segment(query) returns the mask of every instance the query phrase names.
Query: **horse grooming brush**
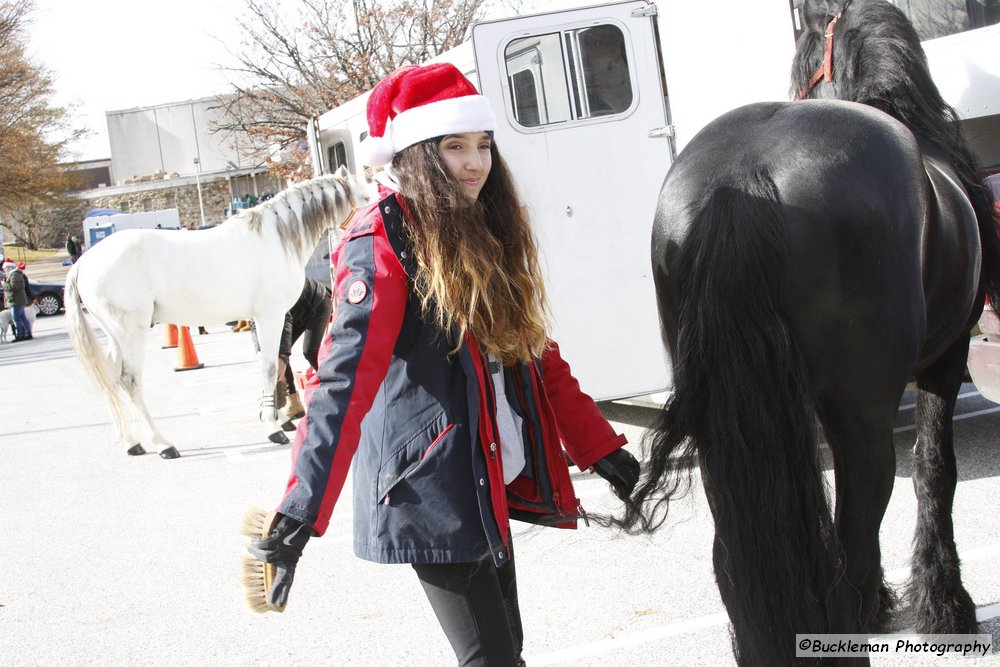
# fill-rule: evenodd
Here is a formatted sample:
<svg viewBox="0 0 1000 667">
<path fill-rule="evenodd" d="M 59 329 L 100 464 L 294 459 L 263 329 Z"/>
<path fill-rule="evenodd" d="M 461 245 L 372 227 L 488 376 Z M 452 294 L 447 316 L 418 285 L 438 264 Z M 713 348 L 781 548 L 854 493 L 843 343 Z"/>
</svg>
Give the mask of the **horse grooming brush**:
<svg viewBox="0 0 1000 667">
<path fill-rule="evenodd" d="M 264 613 L 268 611 L 284 612 L 285 607 L 284 600 L 280 605 L 268 601 L 268 593 L 273 587 L 277 574 L 278 563 L 268 563 L 246 554 L 241 559 L 241 579 L 247 604 L 254 613 Z M 281 518 L 276 512 L 270 512 L 254 507 L 249 510 L 243 520 L 240 530 L 241 534 L 254 539 L 265 539 L 271 535 Z"/>
</svg>

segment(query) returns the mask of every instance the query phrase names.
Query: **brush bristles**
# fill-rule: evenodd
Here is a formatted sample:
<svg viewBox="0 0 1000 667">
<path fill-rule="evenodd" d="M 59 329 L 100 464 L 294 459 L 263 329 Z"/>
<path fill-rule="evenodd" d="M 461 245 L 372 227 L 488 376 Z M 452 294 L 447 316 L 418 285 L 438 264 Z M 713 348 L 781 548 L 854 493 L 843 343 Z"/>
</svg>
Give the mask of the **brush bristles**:
<svg viewBox="0 0 1000 667">
<path fill-rule="evenodd" d="M 270 604 L 267 600 L 267 594 L 273 582 L 275 573 L 275 565 L 266 563 L 248 555 L 244 555 L 241 560 L 241 580 L 247 605 L 254 613 L 263 613 L 269 611 L 283 612 L 285 608 Z M 267 538 L 273 530 L 278 520 L 277 514 L 255 507 L 247 511 L 240 528 L 240 533 L 254 539 Z"/>
<path fill-rule="evenodd" d="M 253 507 L 247 513 L 243 519 L 240 529 L 240 533 L 245 536 L 253 538 L 268 537 L 271 528 L 270 524 L 274 514 L 257 507 Z"/>
<path fill-rule="evenodd" d="M 258 613 L 264 613 L 268 611 L 284 611 L 268 603 L 267 599 L 268 577 L 265 569 L 273 566 L 245 555 L 241 562 L 241 582 L 244 588 L 244 594 L 246 602 L 251 611 Z"/>
</svg>

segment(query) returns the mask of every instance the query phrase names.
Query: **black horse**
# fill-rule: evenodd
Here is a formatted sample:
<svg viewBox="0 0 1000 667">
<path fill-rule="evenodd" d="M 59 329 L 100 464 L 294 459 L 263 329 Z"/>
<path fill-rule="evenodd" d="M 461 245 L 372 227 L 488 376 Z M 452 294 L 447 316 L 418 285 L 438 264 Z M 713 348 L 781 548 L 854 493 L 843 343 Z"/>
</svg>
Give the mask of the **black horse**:
<svg viewBox="0 0 1000 667">
<path fill-rule="evenodd" d="M 664 338 L 673 366 L 675 387 L 650 440 L 650 467 L 623 522 L 635 531 L 659 528 L 693 461 L 699 465 L 715 524 L 714 562 L 718 585 L 732 623 L 734 651 L 740 664 L 783 665 L 795 661 L 795 633 L 859 633 L 885 629 L 894 601 L 880 565 L 879 528 L 894 482 L 893 420 L 909 379 L 918 387 L 914 480 L 919 512 L 907 602 L 917 631 L 963 633 L 976 629 L 975 606 L 962 585 L 950 514 L 957 480 L 951 419 L 965 368 L 971 333 L 987 297 L 1000 304 L 1000 243 L 990 195 L 977 178 L 974 161 L 959 139 L 954 114 L 933 85 L 918 37 L 901 11 L 881 0 L 805 0 L 805 24 L 793 65 L 793 91 L 804 101 L 753 104 L 731 111 L 702 129 L 671 167 L 660 195 L 652 238 L 652 260 Z M 817 457 L 820 437 L 832 451 L 836 501 L 832 518 Z"/>
</svg>

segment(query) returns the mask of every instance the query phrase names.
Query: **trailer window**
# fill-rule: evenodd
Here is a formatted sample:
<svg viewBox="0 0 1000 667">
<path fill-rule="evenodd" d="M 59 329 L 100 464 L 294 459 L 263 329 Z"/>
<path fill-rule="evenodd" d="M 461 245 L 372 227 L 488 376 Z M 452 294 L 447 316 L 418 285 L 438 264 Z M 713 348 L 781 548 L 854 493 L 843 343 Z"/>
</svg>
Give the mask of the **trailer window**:
<svg viewBox="0 0 1000 667">
<path fill-rule="evenodd" d="M 994 0 L 892 0 L 894 4 L 905 13 L 914 25 L 921 40 L 927 40 L 1000 23 L 1000 4 Z"/>
<path fill-rule="evenodd" d="M 632 105 L 634 96 L 624 34 L 616 25 L 605 24 L 523 38 L 510 42 L 504 50 L 510 94 L 509 101 L 514 118 L 521 126 L 532 127 L 625 113 Z"/>
<path fill-rule="evenodd" d="M 538 126 L 541 122 L 538 95 L 538 84 L 534 73 L 529 70 L 521 70 L 510 76 L 510 85 L 512 100 L 515 116 L 522 125 L 529 126 Z"/>
<path fill-rule="evenodd" d="M 333 173 L 341 166 L 347 167 L 346 148 L 344 142 L 338 142 L 333 145 L 328 147 L 328 167 L 329 173 Z"/>
<path fill-rule="evenodd" d="M 913 24 L 921 40 L 928 40 L 1000 23 L 1000 3 L 996 0 L 888 0 L 902 10 Z M 790 0 L 794 18 L 796 39 L 801 32 L 801 7 L 803 0 Z"/>
</svg>

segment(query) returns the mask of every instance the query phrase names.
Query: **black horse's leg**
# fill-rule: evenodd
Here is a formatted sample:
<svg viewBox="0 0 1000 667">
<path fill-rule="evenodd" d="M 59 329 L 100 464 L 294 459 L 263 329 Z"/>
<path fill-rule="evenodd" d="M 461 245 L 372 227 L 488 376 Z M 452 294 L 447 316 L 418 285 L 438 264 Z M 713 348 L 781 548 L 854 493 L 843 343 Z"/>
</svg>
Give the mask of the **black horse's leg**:
<svg viewBox="0 0 1000 667">
<path fill-rule="evenodd" d="M 975 606 L 962 584 L 953 527 L 952 510 L 957 480 L 957 470 L 953 444 L 953 415 L 957 396 L 963 380 L 969 345 L 969 336 L 962 336 L 960 340 L 931 366 L 917 376 L 918 392 L 916 414 L 917 439 L 913 452 L 914 469 L 913 480 L 918 509 L 911 576 L 907 591 L 916 631 L 923 633 L 971 633 L 976 631 Z"/>
<path fill-rule="evenodd" d="M 895 596 L 884 582 L 879 541 L 879 529 L 893 488 L 895 467 L 895 452 L 892 440 L 892 428 L 895 409 L 852 400 L 856 395 L 841 393 L 838 405 L 825 402 L 822 411 L 827 441 L 833 454 L 836 479 L 835 527 L 842 548 L 845 577 L 855 600 L 854 621 L 863 633 L 886 631 Z"/>
</svg>

